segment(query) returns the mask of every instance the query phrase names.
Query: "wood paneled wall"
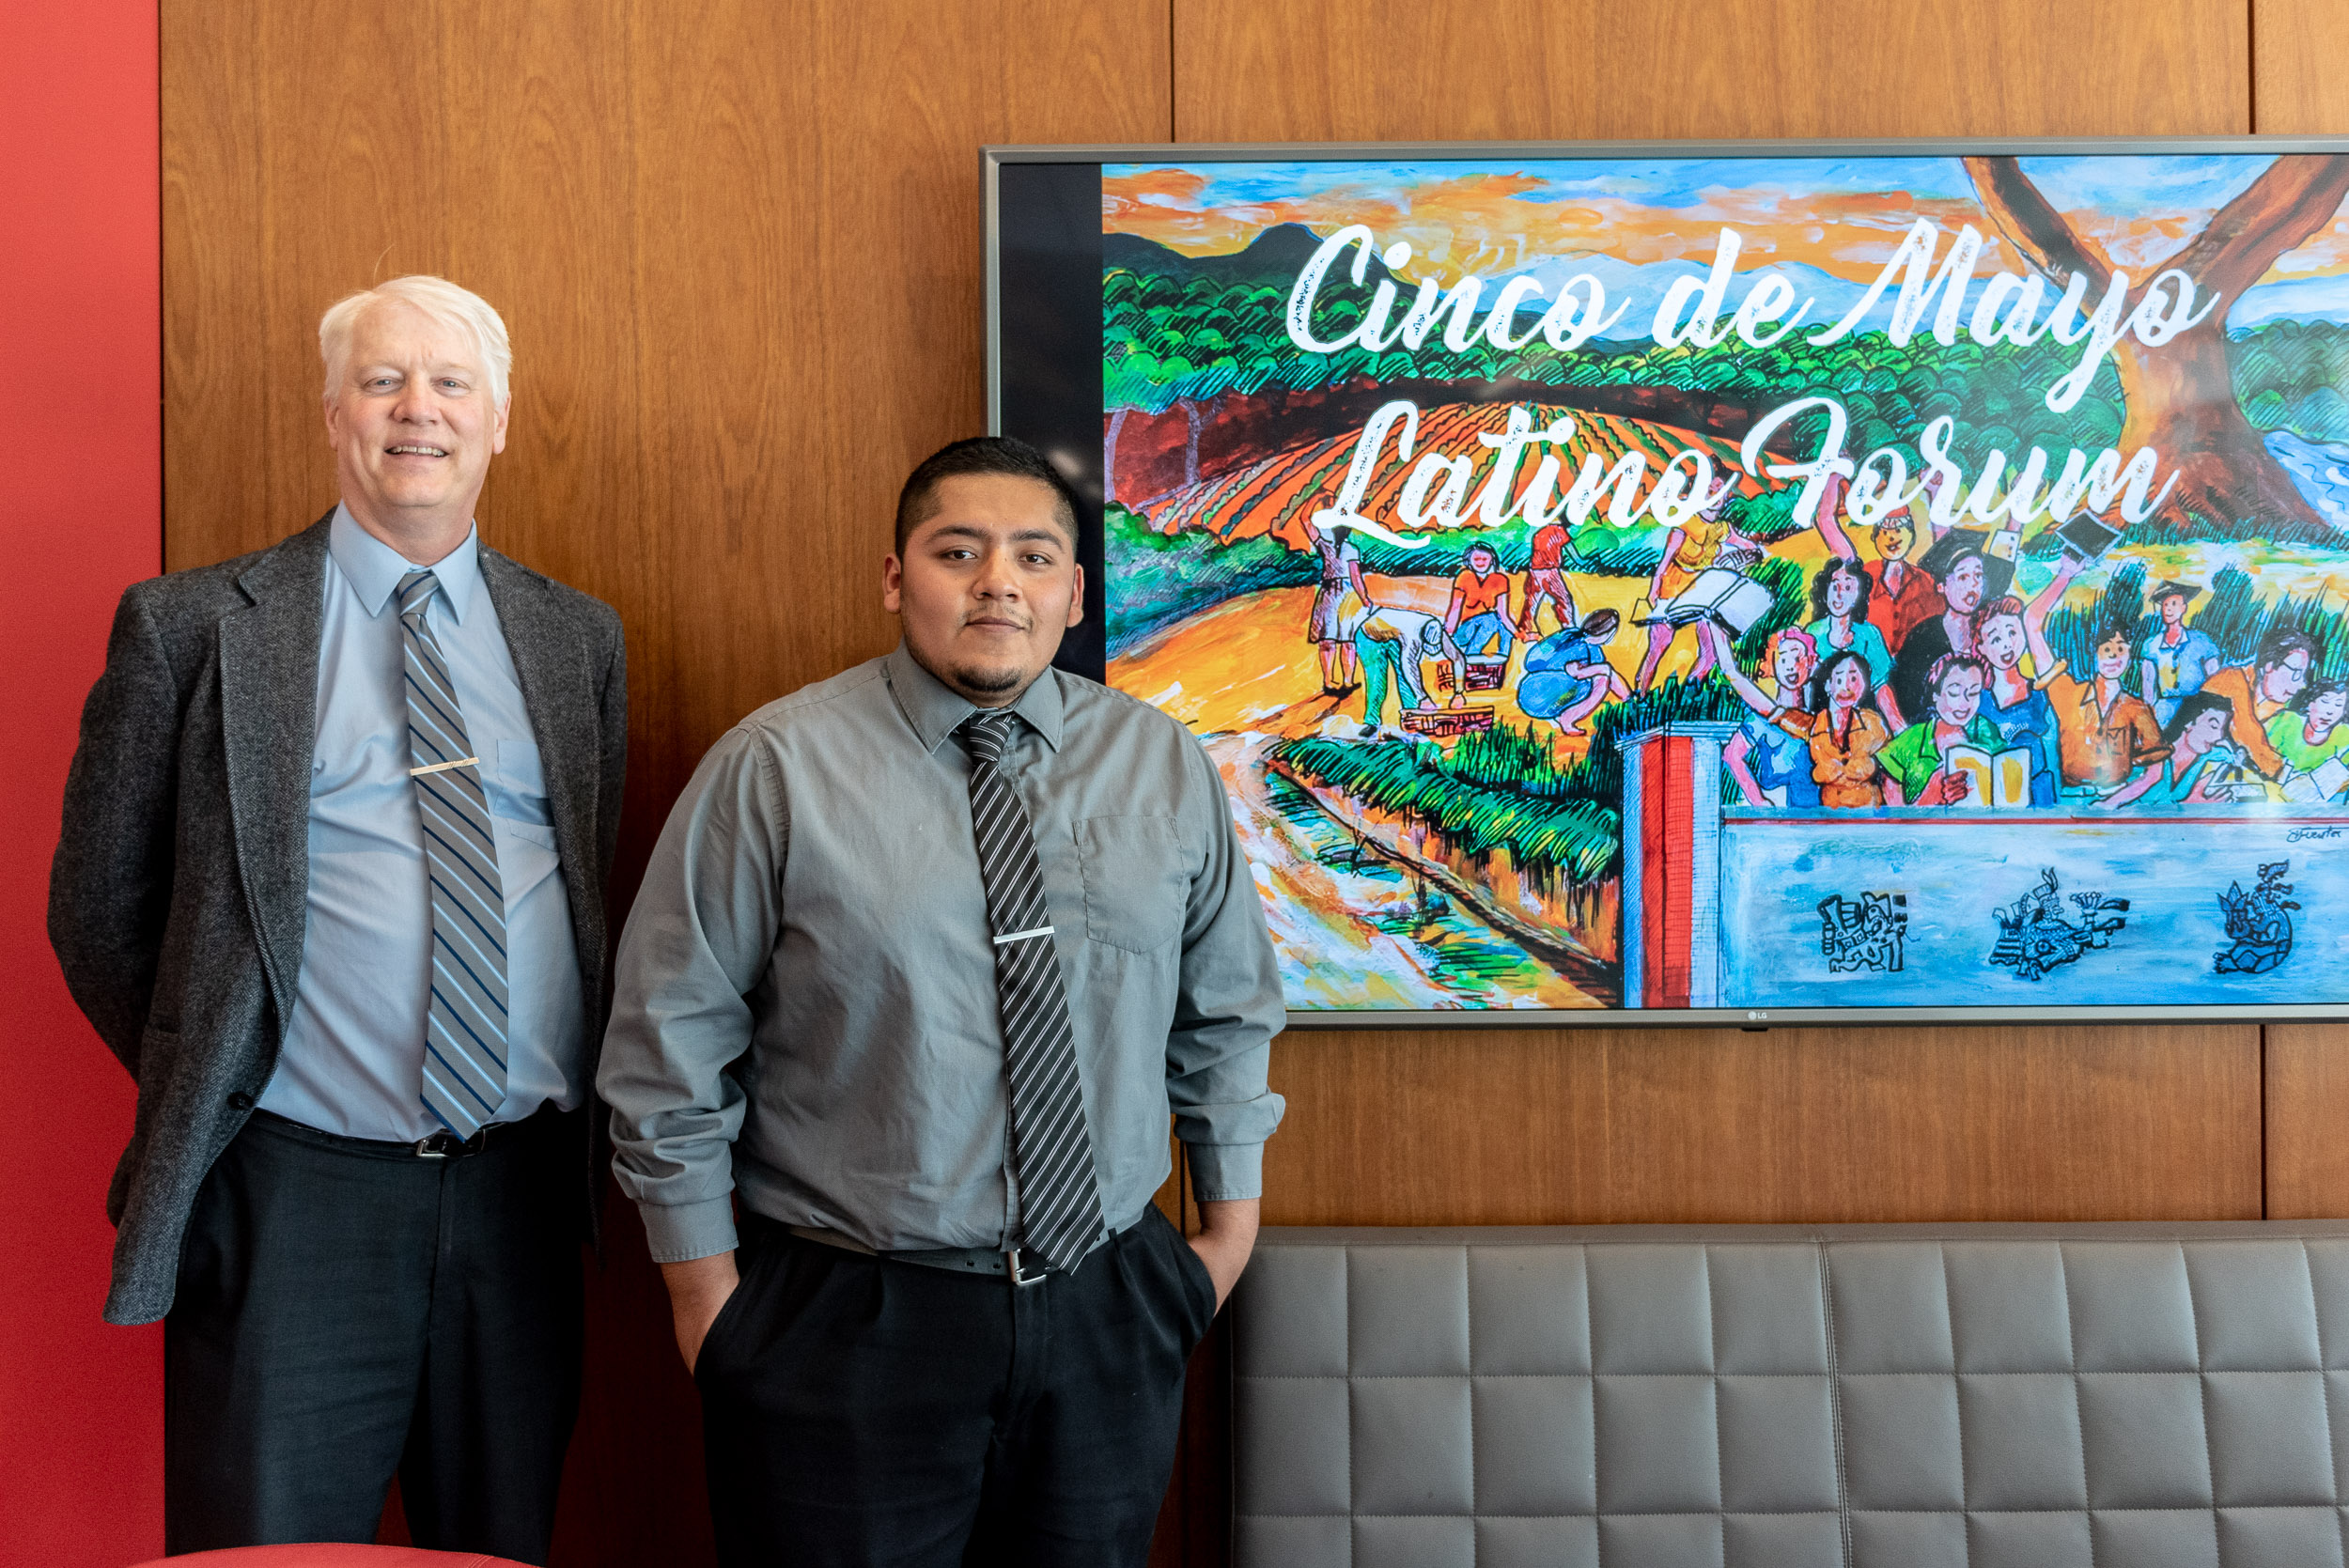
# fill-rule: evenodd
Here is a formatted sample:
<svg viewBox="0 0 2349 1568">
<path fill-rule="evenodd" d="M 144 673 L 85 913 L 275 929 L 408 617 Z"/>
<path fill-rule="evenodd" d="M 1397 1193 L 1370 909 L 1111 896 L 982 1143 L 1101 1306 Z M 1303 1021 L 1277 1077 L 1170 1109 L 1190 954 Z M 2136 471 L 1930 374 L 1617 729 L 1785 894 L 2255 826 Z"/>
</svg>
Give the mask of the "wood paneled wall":
<svg viewBox="0 0 2349 1568">
<path fill-rule="evenodd" d="M 176 568 L 270 543 L 334 501 L 317 409 L 316 317 L 339 293 L 400 271 L 445 272 L 503 307 L 517 340 L 515 433 L 482 510 L 492 543 L 619 606 L 629 626 L 634 713 L 622 899 L 648 839 L 702 749 L 743 711 L 889 644 L 876 585 L 894 487 L 912 459 L 981 423 L 977 147 L 985 142 L 2165 134 L 2349 131 L 2342 9 L 2326 0 L 1558 0 L 1537 8 L 1454 0 L 832 1 L 429 0 L 393 16 L 289 0 L 163 0 L 166 548 Z M 1290 1121 L 1270 1147 L 1267 1219 L 1274 1222 L 2211 1218 L 2349 1212 L 2349 1141 L 2334 1132 L 2349 1084 L 2342 1030 L 2229 1027 L 2151 1029 L 1296 1032 L 1275 1048 Z M 595 1301 L 589 1391 L 557 1560 L 566 1562 L 699 1561 L 707 1553 L 692 1395 L 661 1340 L 665 1315 L 632 1219 L 621 1212 Z M 1212 1448 L 1193 1450 L 1192 1498 L 1214 1495 Z M 1191 1558 L 1213 1555 L 1210 1508 L 1185 1538 Z"/>
<path fill-rule="evenodd" d="M 2249 30 L 2245 0 L 1553 0 L 1532 7 L 1470 0 L 1176 0 L 1174 58 L 1175 138 L 1182 141 L 1740 138 L 1999 135 L 2231 134 L 2249 132 Z"/>
</svg>

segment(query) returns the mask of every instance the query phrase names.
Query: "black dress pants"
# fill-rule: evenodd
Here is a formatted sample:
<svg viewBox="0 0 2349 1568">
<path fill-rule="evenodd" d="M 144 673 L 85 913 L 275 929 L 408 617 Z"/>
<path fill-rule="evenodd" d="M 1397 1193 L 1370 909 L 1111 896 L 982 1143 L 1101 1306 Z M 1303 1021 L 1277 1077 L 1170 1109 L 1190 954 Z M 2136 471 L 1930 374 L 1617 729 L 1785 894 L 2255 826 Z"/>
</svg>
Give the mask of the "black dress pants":
<svg viewBox="0 0 2349 1568">
<path fill-rule="evenodd" d="M 583 1327 L 579 1115 L 547 1112 L 492 1135 L 479 1153 L 423 1158 L 405 1146 L 342 1139 L 257 1112 L 208 1172 L 193 1211 L 165 1334 L 165 1512 L 168 1552 L 291 1542 L 372 1542 L 395 1470 L 416 1544 L 544 1562 L 564 1454 L 577 1409 Z"/>
<path fill-rule="evenodd" d="M 960 1273 L 841 1250 L 745 1215 L 739 1286 L 712 1325 L 697 1363 L 719 1560 L 728 1568 L 942 1568 L 998 1563 L 1031 1567 L 1143 1565 L 1174 1460 L 1188 1356 L 1214 1315 L 1213 1281 L 1195 1253 L 1155 1207 L 1070 1271 L 1021 1287 L 1002 1276 Z"/>
</svg>

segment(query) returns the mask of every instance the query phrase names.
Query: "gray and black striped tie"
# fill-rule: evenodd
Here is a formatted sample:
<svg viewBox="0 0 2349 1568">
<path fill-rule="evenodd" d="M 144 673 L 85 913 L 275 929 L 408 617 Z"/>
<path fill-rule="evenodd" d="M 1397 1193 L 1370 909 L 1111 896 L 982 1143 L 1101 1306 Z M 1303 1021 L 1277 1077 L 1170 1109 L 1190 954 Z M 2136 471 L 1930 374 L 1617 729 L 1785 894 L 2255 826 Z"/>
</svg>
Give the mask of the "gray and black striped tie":
<svg viewBox="0 0 2349 1568">
<path fill-rule="evenodd" d="M 422 1084 L 423 1106 L 459 1138 L 468 1138 L 492 1116 L 506 1095 L 507 1015 L 506 927 L 501 880 L 486 796 L 448 668 L 425 614 L 439 583 L 429 569 L 411 571 L 398 583 L 397 595 L 404 644 L 412 778 L 416 787 L 432 910 L 431 983 Z"/>
<path fill-rule="evenodd" d="M 1047 1267 L 1066 1270 L 1081 1260 L 1102 1233 L 1103 1222 L 1067 1006 L 1031 827 L 1024 806 L 998 768 L 1018 717 L 1007 709 L 974 714 L 958 732 L 972 763 L 970 790 L 975 837 L 991 926 L 1009 1096 L 1013 1164 L 1019 1185 L 1022 1248 Z"/>
</svg>

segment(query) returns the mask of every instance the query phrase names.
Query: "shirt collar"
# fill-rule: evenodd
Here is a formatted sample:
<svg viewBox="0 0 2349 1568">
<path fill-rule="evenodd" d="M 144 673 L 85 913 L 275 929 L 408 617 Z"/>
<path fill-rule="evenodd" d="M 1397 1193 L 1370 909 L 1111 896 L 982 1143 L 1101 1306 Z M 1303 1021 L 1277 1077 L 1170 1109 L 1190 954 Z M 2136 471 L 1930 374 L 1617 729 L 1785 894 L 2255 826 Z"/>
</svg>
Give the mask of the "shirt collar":
<svg viewBox="0 0 2349 1568">
<path fill-rule="evenodd" d="M 883 672 L 902 713 L 927 751 L 932 752 L 978 708 L 919 664 L 902 642 L 883 660 Z M 1048 667 L 1011 706 L 1055 752 L 1059 748 L 1066 707 L 1057 671 Z"/>
<path fill-rule="evenodd" d="M 329 551 L 370 617 L 378 616 L 404 576 L 420 567 L 360 525 L 344 505 L 338 504 L 330 527 Z M 463 624 L 481 582 L 476 528 L 470 527 L 464 541 L 453 551 L 429 567 L 459 624 Z"/>
</svg>

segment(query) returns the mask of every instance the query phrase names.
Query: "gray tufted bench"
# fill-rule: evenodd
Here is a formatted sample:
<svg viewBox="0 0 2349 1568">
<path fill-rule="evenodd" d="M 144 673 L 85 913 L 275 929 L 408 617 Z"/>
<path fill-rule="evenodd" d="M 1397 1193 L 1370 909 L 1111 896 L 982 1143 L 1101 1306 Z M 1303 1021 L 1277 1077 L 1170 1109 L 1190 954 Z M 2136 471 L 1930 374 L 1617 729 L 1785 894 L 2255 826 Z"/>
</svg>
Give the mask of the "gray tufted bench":
<svg viewBox="0 0 2349 1568">
<path fill-rule="evenodd" d="M 1243 1568 L 2344 1568 L 2344 1503 L 2349 1503 L 2349 1222 L 2307 1223 L 1267 1230 L 1234 1302 L 1235 1561 Z"/>
</svg>

